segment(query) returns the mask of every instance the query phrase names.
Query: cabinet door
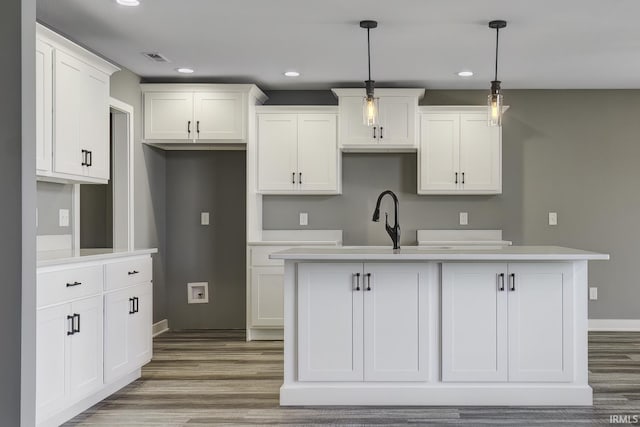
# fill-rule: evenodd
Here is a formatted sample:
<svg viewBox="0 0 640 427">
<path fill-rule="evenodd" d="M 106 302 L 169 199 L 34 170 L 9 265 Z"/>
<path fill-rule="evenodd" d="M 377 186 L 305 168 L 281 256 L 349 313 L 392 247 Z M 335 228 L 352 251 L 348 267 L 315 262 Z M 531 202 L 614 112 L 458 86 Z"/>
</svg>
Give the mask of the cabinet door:
<svg viewBox="0 0 640 427">
<path fill-rule="evenodd" d="M 51 46 L 36 39 L 36 83 L 35 87 L 36 95 L 36 167 L 38 172 L 51 172 L 52 166 L 52 145 L 53 129 L 52 124 L 53 114 L 52 110 L 53 94 L 53 67 L 52 58 L 53 50 Z"/>
<path fill-rule="evenodd" d="M 500 273 L 506 275 L 507 265 L 498 263 L 442 263 L 442 381 L 484 382 L 507 380 L 507 296 L 506 283 L 503 291 Z"/>
<path fill-rule="evenodd" d="M 377 143 L 377 138 L 374 139 L 374 131 L 377 137 L 377 127 L 375 131 L 373 127 L 366 126 L 363 121 L 363 97 L 340 97 L 339 106 L 340 128 L 340 146 L 367 145 Z"/>
<path fill-rule="evenodd" d="M 244 101 L 244 94 L 231 92 L 204 92 L 194 94 L 194 103 L 195 137 L 199 140 L 241 140 L 245 138 L 245 123 L 243 111 Z"/>
<path fill-rule="evenodd" d="M 508 319 L 509 329 L 509 381 L 558 382 L 570 382 L 573 378 L 573 276 L 572 263 L 519 263 L 509 265 Z"/>
<path fill-rule="evenodd" d="M 298 182 L 300 190 L 315 191 L 337 191 L 337 141 L 336 116 L 331 114 L 298 114 Z"/>
<path fill-rule="evenodd" d="M 129 336 L 131 333 L 129 329 L 130 319 L 133 308 L 132 297 L 129 289 L 119 290 L 105 295 L 105 316 L 104 335 L 105 348 L 104 359 L 104 375 L 105 383 L 109 383 L 123 376 L 132 371 L 131 353 Z"/>
<path fill-rule="evenodd" d="M 110 176 L 110 145 L 109 90 L 109 76 L 87 65 L 82 87 L 82 119 L 80 123 L 83 148 L 90 151 L 90 165 L 85 168 L 85 174 L 90 177 L 108 180 Z"/>
<path fill-rule="evenodd" d="M 69 392 L 71 400 L 76 401 L 88 395 L 103 385 L 103 306 L 102 295 L 73 302 L 71 306 L 72 314 L 77 315 L 76 328 L 80 330 L 69 336 Z"/>
<path fill-rule="evenodd" d="M 83 105 L 86 76 L 86 65 L 75 58 L 57 49 L 55 53 L 55 77 L 54 108 L 55 112 L 54 119 L 54 151 L 53 156 L 54 172 L 76 175 L 82 175 L 84 171 L 83 161 L 84 135 L 82 135 Z"/>
<path fill-rule="evenodd" d="M 501 127 L 487 127 L 486 114 L 469 114 L 460 114 L 460 168 L 462 189 L 466 191 L 490 192 L 501 193 Z"/>
<path fill-rule="evenodd" d="M 362 274 L 362 264 L 310 264 L 300 263 L 298 267 L 298 377 L 299 381 L 363 381 L 363 287 L 360 283 L 360 290 L 356 290 L 356 273 Z"/>
<path fill-rule="evenodd" d="M 429 326 L 428 315 L 429 299 L 429 264 L 364 264 L 364 381 L 427 381 L 429 372 L 428 364 Z"/>
<path fill-rule="evenodd" d="M 385 96 L 380 98 L 379 102 L 380 106 L 380 122 L 378 140 L 379 144 L 387 144 L 409 146 L 415 146 L 416 122 L 416 115 L 415 98 L 409 97 Z"/>
<path fill-rule="evenodd" d="M 251 326 L 260 326 L 283 327 L 284 323 L 283 314 L 283 295 L 284 271 L 282 267 L 251 267 Z"/>
<path fill-rule="evenodd" d="M 298 184 L 297 153 L 297 114 L 259 114 L 258 119 L 258 187 L 260 191 L 292 191 Z"/>
<path fill-rule="evenodd" d="M 37 310 L 36 355 L 36 412 L 38 422 L 61 410 L 67 397 L 67 390 L 65 384 L 65 375 L 68 370 L 66 352 L 67 332 L 71 330 L 70 322 L 67 318 L 71 309 L 68 304 Z"/>
<path fill-rule="evenodd" d="M 144 94 L 144 138 L 150 140 L 189 140 L 196 138 L 196 131 L 193 116 L 193 92 L 149 92 Z"/>
<path fill-rule="evenodd" d="M 133 298 L 137 298 L 135 305 L 136 312 L 129 317 L 130 323 L 129 346 L 131 352 L 131 360 L 134 368 L 140 367 L 150 361 L 152 356 L 152 283 L 147 283 L 141 285 L 135 286 L 131 291 Z"/>
<path fill-rule="evenodd" d="M 460 140 L 459 121 L 459 114 L 423 114 L 421 118 L 421 131 L 419 155 L 419 174 L 418 193 L 431 191 L 442 192 L 452 192 L 456 190 L 460 181 L 459 170 L 459 144 Z"/>
</svg>

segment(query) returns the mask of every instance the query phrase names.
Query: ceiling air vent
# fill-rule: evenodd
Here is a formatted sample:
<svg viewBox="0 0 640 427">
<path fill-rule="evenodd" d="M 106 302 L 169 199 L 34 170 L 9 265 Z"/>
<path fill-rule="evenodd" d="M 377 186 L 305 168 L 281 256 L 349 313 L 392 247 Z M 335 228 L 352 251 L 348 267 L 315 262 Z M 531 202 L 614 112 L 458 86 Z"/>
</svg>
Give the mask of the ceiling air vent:
<svg viewBox="0 0 640 427">
<path fill-rule="evenodd" d="M 166 63 L 170 62 L 166 57 L 159 53 L 155 52 L 145 52 L 147 53 L 142 53 L 144 56 L 151 60 L 155 62 Z"/>
</svg>

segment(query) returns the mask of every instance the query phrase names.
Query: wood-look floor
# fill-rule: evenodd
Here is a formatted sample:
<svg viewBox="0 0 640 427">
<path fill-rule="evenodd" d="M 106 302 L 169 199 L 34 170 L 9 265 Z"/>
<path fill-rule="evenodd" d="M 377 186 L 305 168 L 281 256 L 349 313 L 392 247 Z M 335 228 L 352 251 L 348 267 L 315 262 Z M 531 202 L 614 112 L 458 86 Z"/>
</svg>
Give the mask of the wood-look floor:
<svg viewBox="0 0 640 427">
<path fill-rule="evenodd" d="M 589 333 L 589 381 L 594 390 L 594 407 L 316 407 L 280 408 L 278 402 L 278 394 L 282 379 L 282 342 L 245 342 L 243 331 L 182 331 L 163 334 L 155 339 L 153 361 L 145 367 L 141 378 L 69 422 L 67 426 L 187 426 L 228 425 L 395 425 L 434 425 L 457 424 L 490 426 L 561 425 L 608 425 L 611 415 L 640 416 L 640 333 Z"/>
</svg>

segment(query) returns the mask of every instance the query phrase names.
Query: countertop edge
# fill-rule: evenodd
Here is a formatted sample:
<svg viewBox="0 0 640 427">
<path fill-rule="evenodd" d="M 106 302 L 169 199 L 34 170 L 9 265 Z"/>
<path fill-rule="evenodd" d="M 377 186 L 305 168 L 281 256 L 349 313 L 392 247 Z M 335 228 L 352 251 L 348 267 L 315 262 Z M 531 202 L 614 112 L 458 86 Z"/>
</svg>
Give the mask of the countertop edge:
<svg viewBox="0 0 640 427">
<path fill-rule="evenodd" d="M 147 248 L 145 249 L 137 249 L 130 251 L 124 251 L 92 254 L 68 256 L 62 256 L 58 258 L 45 259 L 37 261 L 37 268 L 50 267 L 69 264 L 106 260 L 152 254 L 159 252 L 157 248 Z"/>
<path fill-rule="evenodd" d="M 251 241 L 246 243 L 249 246 L 341 246 L 343 242 L 337 241 Z"/>
</svg>

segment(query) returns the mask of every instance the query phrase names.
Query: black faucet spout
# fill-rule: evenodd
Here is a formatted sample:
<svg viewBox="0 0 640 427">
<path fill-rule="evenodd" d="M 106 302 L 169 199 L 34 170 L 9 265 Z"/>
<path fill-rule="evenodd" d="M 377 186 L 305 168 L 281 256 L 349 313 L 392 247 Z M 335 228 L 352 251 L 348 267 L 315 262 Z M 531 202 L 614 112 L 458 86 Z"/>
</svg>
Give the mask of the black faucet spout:
<svg viewBox="0 0 640 427">
<path fill-rule="evenodd" d="M 372 220 L 376 222 L 379 221 L 380 211 L 380 205 L 382 200 L 385 195 L 389 195 L 392 197 L 394 204 L 394 225 L 390 226 L 388 222 L 388 215 L 389 214 L 385 213 L 385 228 L 387 232 L 391 238 L 393 243 L 393 249 L 396 250 L 400 249 L 399 243 L 400 237 L 399 212 L 399 202 L 397 196 L 393 192 L 389 190 L 384 190 L 378 197 Z"/>
</svg>

